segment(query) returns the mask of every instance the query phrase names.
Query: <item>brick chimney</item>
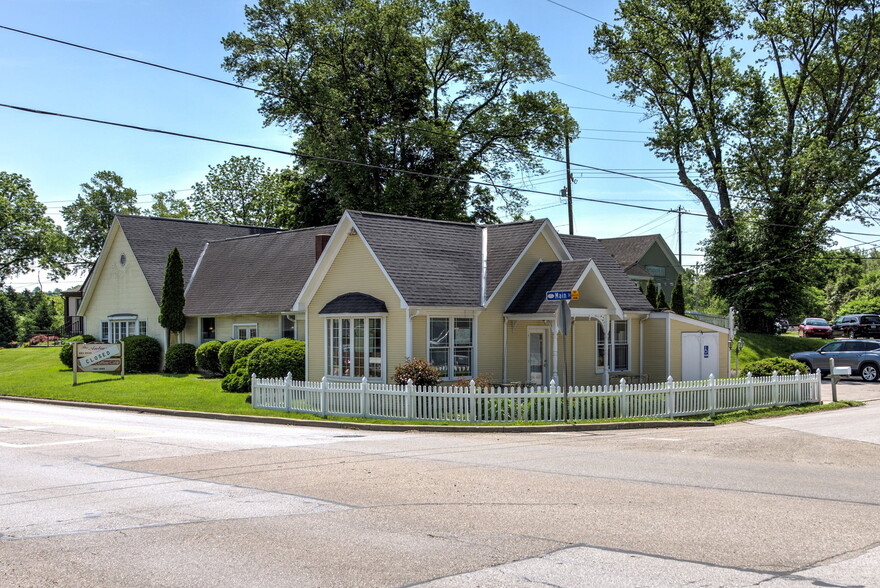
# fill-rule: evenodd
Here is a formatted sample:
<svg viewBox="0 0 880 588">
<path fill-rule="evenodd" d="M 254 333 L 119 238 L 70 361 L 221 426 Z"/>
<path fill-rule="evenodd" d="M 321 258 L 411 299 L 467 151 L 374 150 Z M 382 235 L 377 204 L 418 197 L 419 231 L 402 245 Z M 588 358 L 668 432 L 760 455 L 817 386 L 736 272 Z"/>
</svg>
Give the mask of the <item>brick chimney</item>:
<svg viewBox="0 0 880 588">
<path fill-rule="evenodd" d="M 330 234 L 317 234 L 315 237 L 315 261 L 317 262 L 324 250 L 330 238 Z"/>
</svg>

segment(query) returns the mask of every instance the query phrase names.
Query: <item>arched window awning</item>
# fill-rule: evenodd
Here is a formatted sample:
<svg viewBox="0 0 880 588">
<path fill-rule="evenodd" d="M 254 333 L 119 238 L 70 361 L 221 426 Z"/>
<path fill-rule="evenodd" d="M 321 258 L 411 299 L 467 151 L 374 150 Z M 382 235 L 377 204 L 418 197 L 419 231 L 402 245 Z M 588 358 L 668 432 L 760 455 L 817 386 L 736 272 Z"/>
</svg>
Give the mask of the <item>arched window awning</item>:
<svg viewBox="0 0 880 588">
<path fill-rule="evenodd" d="M 384 302 L 372 296 L 363 293 L 355 292 L 341 295 L 331 301 L 324 306 L 318 314 L 325 315 L 331 314 L 338 315 L 348 315 L 367 314 L 388 313 L 387 308 Z"/>
</svg>

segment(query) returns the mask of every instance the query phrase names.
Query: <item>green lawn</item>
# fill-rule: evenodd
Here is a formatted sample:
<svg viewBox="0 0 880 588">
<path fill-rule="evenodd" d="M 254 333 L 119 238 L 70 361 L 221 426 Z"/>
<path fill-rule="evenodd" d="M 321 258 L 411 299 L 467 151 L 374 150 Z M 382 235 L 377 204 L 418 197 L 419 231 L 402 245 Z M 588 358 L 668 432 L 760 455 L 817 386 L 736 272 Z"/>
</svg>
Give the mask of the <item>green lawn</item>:
<svg viewBox="0 0 880 588">
<path fill-rule="evenodd" d="M 742 339 L 746 343 L 739 355 L 739 364 L 741 368 L 746 364 L 761 359 L 772 357 L 787 357 L 792 353 L 800 351 L 807 351 L 817 349 L 828 342 L 828 340 L 815 338 L 799 338 L 795 332 L 780 336 L 749 333 L 737 333 L 735 339 Z M 735 368 L 736 356 L 735 351 L 731 356 L 731 368 Z"/>
<path fill-rule="evenodd" d="M 73 373 L 61 363 L 58 356 L 61 348 L 33 348 L 0 349 L 0 395 L 31 397 L 89 402 L 235 414 L 285 416 L 277 411 L 252 409 L 245 401 L 246 395 L 222 392 L 219 380 L 194 375 L 146 374 L 128 374 L 121 380 L 117 374 L 78 373 L 78 386 L 73 386 Z"/>
<path fill-rule="evenodd" d="M 62 364 L 58 357 L 60 348 L 33 347 L 16 349 L 0 349 L 0 395 L 28 397 L 218 413 L 252 415 L 346 422 L 372 423 L 425 424 L 420 422 L 407 422 L 345 417 L 321 417 L 317 415 L 254 409 L 245 402 L 246 394 L 225 393 L 220 389 L 220 379 L 205 378 L 198 375 L 131 374 L 122 379 L 118 376 L 98 373 L 79 373 L 77 386 L 73 386 L 73 373 Z M 774 337 L 744 334 L 750 357 L 766 357 L 787 354 L 796 349 L 809 349 L 823 342 L 792 337 Z M 848 403 L 836 403 L 814 408 L 790 407 L 744 411 L 694 420 L 712 420 L 718 423 L 790 414 L 807 410 L 823 410 L 846 407 Z M 459 425 L 464 423 L 431 423 L 433 424 Z M 511 423 L 519 426 L 536 423 Z M 490 427 L 495 423 L 481 423 Z M 740 361 L 746 355 L 744 349 Z"/>
</svg>

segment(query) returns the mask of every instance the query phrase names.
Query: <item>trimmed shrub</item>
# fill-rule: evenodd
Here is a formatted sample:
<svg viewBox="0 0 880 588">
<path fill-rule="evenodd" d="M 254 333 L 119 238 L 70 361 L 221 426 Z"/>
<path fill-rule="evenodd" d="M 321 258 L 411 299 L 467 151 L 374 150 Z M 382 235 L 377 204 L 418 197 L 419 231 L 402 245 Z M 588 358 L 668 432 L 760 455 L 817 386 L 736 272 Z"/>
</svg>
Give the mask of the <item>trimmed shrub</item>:
<svg viewBox="0 0 880 588">
<path fill-rule="evenodd" d="M 241 341 L 239 345 L 235 348 L 234 355 L 234 361 L 236 362 L 241 359 L 246 358 L 258 347 L 268 341 L 268 339 L 261 337 L 254 337 Z"/>
<path fill-rule="evenodd" d="M 232 365 L 235 361 L 234 354 L 236 348 L 243 340 L 237 339 L 223 343 L 218 353 L 218 360 L 220 367 L 220 371 L 225 374 L 230 373 Z"/>
<path fill-rule="evenodd" d="M 197 348 L 195 354 L 195 362 L 197 367 L 202 370 L 215 374 L 222 374 L 223 372 L 220 366 L 219 357 L 219 353 L 224 343 L 215 340 L 204 343 Z"/>
<path fill-rule="evenodd" d="M 805 364 L 799 361 L 781 357 L 771 357 L 752 362 L 744 366 L 740 372 L 744 376 L 750 372 L 754 377 L 767 376 L 771 376 L 775 370 L 780 375 L 794 375 L 797 370 L 803 374 L 808 373 Z"/>
<path fill-rule="evenodd" d="M 288 339 L 280 339 L 264 343 L 257 348 L 247 357 L 247 368 L 250 373 L 254 373 L 258 378 L 285 378 L 287 373 L 291 373 L 293 380 L 305 380 L 305 342 Z"/>
<path fill-rule="evenodd" d="M 250 373 L 247 366 L 248 360 L 246 357 L 238 360 L 232 365 L 228 374 L 223 379 L 221 383 L 221 388 L 227 392 L 242 393 L 250 392 Z"/>
<path fill-rule="evenodd" d="M 135 335 L 121 339 L 124 343 L 125 367 L 125 373 L 150 373 L 159 372 L 161 365 L 161 358 L 162 352 L 160 342 L 154 338 L 144 335 Z"/>
<path fill-rule="evenodd" d="M 81 336 L 75 336 L 65 340 L 61 347 L 59 354 L 59 358 L 62 363 L 69 368 L 72 369 L 73 365 L 73 359 L 72 355 L 73 351 L 73 342 L 83 342 L 88 343 L 93 342 L 97 339 L 90 335 L 83 335 Z"/>
<path fill-rule="evenodd" d="M 193 344 L 185 343 L 179 343 L 170 345 L 166 352 L 164 370 L 167 373 L 180 374 L 187 374 L 196 372 L 196 348 Z"/>
<path fill-rule="evenodd" d="M 426 386 L 430 386 L 438 384 L 440 380 L 440 372 L 431 364 L 424 359 L 412 358 L 402 365 L 396 366 L 393 377 L 394 382 L 402 385 L 407 384 L 408 380 L 412 379 L 414 385 Z"/>
</svg>

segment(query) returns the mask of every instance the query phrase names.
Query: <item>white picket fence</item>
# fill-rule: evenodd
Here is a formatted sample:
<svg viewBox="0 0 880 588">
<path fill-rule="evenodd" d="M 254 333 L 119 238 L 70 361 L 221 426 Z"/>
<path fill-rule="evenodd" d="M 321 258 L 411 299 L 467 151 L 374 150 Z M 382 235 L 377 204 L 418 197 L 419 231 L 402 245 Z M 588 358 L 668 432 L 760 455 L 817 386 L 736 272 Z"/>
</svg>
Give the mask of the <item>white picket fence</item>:
<svg viewBox="0 0 880 588">
<path fill-rule="evenodd" d="M 469 387 L 371 384 L 365 379 L 360 382 L 341 382 L 324 379 L 320 382 L 293 381 L 289 375 L 283 379 L 251 379 L 252 407 L 316 414 L 324 416 L 350 416 L 395 420 L 468 423 L 563 422 L 565 418 L 565 390 L 551 382 L 549 387 L 500 387 L 478 388 L 472 380 Z M 752 377 L 690 381 L 673 381 L 671 377 L 664 383 L 628 385 L 624 379 L 616 386 L 570 387 L 568 393 L 568 420 L 592 420 L 630 418 L 669 418 L 775 406 L 817 403 L 821 401 L 820 373 L 781 376 L 775 374 L 769 377 Z"/>
</svg>

